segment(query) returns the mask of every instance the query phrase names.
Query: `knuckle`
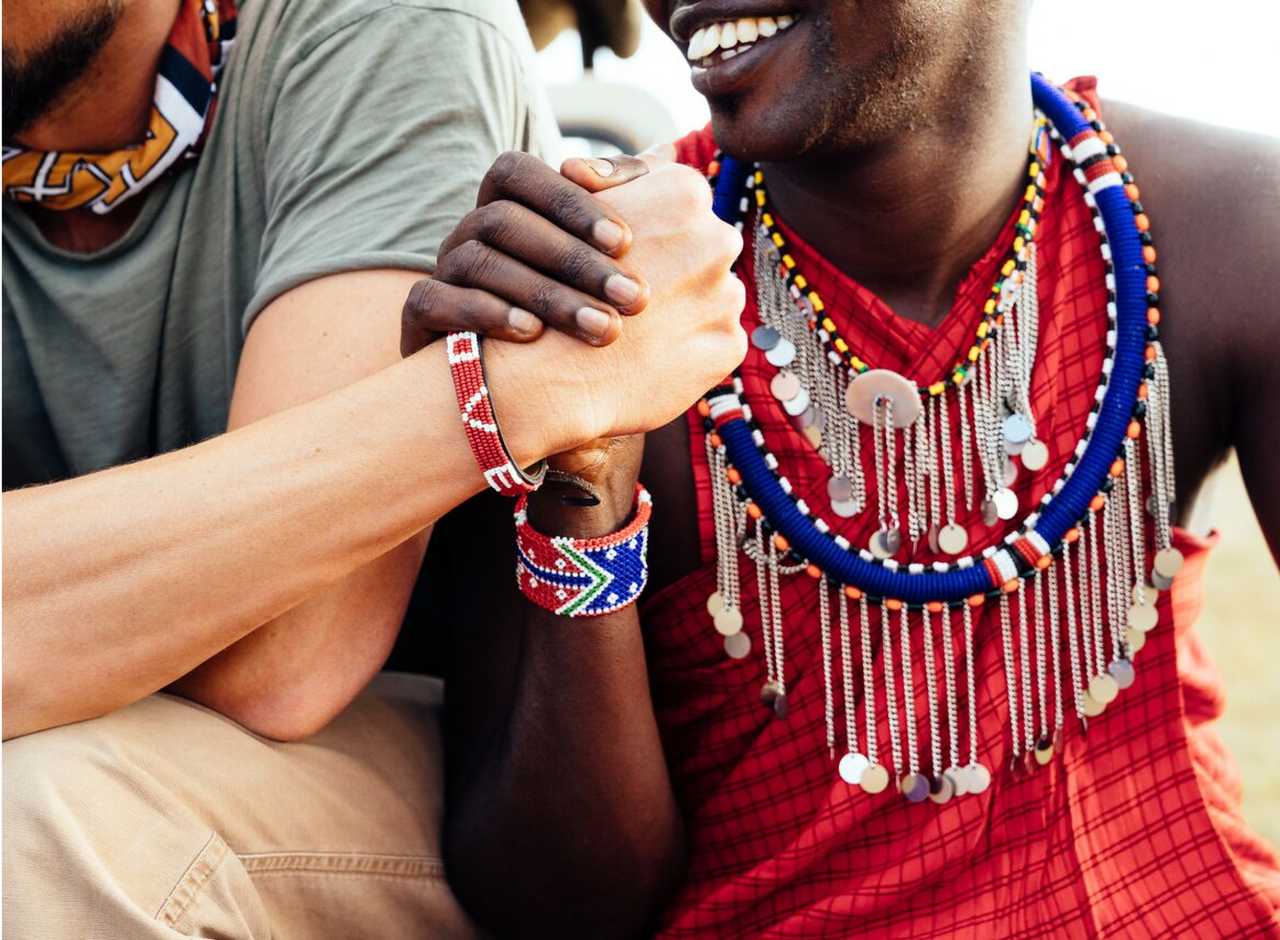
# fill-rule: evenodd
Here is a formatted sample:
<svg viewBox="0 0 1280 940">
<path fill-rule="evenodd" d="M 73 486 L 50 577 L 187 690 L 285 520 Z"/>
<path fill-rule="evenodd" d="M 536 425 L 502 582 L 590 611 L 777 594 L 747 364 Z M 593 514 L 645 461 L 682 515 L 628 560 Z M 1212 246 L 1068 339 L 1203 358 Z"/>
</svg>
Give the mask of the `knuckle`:
<svg viewBox="0 0 1280 940">
<path fill-rule="evenodd" d="M 580 243 L 574 243 L 560 252 L 556 260 L 556 277 L 565 283 L 582 284 L 596 271 L 595 253 L 586 246 Z M 598 279 L 603 280 L 605 274 Z"/>
<path fill-rule="evenodd" d="M 417 281 L 411 286 L 402 309 L 402 317 L 405 322 L 413 322 L 418 317 L 426 313 L 432 305 L 437 288 L 434 278 L 425 278 Z"/>
<path fill-rule="evenodd" d="M 473 283 L 483 278 L 490 256 L 490 250 L 482 242 L 472 239 L 462 243 L 450 253 L 451 273 L 465 283 Z"/>
<path fill-rule="evenodd" d="M 475 237 L 481 241 L 492 243 L 500 239 L 509 226 L 512 216 L 513 204 L 507 200 L 499 200 L 488 204 L 473 213 Z"/>
<path fill-rule="evenodd" d="M 528 296 L 528 307 L 544 321 L 561 322 L 571 317 L 571 306 L 560 287 L 553 282 L 541 280 L 530 288 Z"/>
<path fill-rule="evenodd" d="M 505 151 L 499 155 L 486 173 L 486 177 L 491 184 L 503 189 L 520 174 L 526 155 L 517 151 Z"/>
<path fill-rule="evenodd" d="M 573 228 L 590 223 L 592 214 L 589 209 L 585 194 L 567 185 L 557 185 L 549 192 L 547 202 L 548 210 L 554 221 L 567 228 Z"/>
</svg>

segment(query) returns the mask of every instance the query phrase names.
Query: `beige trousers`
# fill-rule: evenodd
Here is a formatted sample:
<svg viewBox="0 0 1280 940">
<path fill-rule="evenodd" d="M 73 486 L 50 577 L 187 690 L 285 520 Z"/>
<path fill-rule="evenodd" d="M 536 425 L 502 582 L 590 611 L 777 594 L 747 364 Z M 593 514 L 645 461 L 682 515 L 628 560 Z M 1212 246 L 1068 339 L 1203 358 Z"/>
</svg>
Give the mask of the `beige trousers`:
<svg viewBox="0 0 1280 940">
<path fill-rule="evenodd" d="M 3 933 L 6 940 L 213 938 L 448 938 L 478 936 L 445 883 L 440 851 L 443 786 L 439 721 L 442 687 L 436 679 L 384 674 L 326 729 L 305 742 L 283 744 L 258 737 L 215 712 L 171 695 L 155 695 L 103 718 L 18 738 L 3 745 Z"/>
</svg>

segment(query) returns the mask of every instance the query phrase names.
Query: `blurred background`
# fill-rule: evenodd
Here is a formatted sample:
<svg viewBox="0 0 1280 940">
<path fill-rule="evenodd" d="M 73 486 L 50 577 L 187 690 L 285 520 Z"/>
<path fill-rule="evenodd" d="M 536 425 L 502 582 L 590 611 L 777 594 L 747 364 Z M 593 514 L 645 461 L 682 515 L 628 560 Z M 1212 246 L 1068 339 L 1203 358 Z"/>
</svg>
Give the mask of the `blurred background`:
<svg viewBox="0 0 1280 940">
<path fill-rule="evenodd" d="M 1031 60 L 1033 67 L 1058 80 L 1082 74 L 1098 75 L 1101 95 L 1198 120 L 1280 137 L 1280 109 L 1273 100 L 1280 89 L 1280 3 L 1275 0 L 1222 0 L 1213 4 L 1180 0 L 1036 0 L 1031 18 Z M 580 20 L 565 0 L 523 0 L 540 51 L 539 69 L 567 135 L 566 153 L 615 152 L 631 140 L 641 148 L 702 126 L 709 118 L 704 100 L 690 87 L 686 59 L 629 0 L 579 0 Z M 1217 730 L 1239 760 L 1245 785 L 1244 813 L 1252 826 L 1280 848 L 1280 746 L 1275 726 L 1280 704 L 1280 575 L 1262 538 L 1233 458 L 1220 474 L 1216 523 L 1223 541 L 1207 563 L 1205 611 L 1198 628 L 1217 659 L 1228 688 L 1227 711 Z M 584 72 L 584 47 L 593 49 L 592 68 Z"/>
</svg>

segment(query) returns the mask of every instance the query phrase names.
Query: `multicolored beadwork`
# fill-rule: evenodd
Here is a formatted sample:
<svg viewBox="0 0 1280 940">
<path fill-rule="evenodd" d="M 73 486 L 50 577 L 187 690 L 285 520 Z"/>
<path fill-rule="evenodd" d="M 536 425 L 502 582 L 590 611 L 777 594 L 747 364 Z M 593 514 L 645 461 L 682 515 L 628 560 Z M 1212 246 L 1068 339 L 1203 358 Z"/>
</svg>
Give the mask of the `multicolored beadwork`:
<svg viewBox="0 0 1280 940">
<path fill-rule="evenodd" d="M 991 462 L 1022 454 L 1029 470 L 1043 467 L 1048 455 L 1033 449 L 1035 435 L 1028 394 L 1037 327 L 1034 228 L 1043 204 L 1039 191 L 1051 139 L 1056 142 L 1080 184 L 1100 239 L 1108 296 L 1107 350 L 1095 400 L 1079 442 L 1058 480 L 1023 521 L 972 555 L 930 565 L 899 565 L 898 500 L 880 499 L 881 526 L 869 548 L 854 548 L 796 496 L 754 420 L 739 378 L 710 392 L 698 408 L 704 420 L 717 536 L 718 580 L 707 608 L 730 656 L 745 656 L 750 648 L 738 603 L 738 555 L 753 561 L 759 583 L 766 678 L 762 698 L 780 716 L 786 715 L 785 617 L 779 606 L 779 578 L 805 574 L 819 587 L 829 744 L 835 757 L 837 737 L 831 704 L 834 665 L 841 667 L 847 689 L 860 681 L 870 704 L 869 610 L 878 609 L 892 760 L 900 793 L 914 803 L 981 791 L 991 782 L 975 741 L 973 612 L 995 604 L 1001 628 L 1012 744 L 1018 773 L 1049 763 L 1060 748 L 1067 672 L 1077 715 L 1083 720 L 1100 714 L 1134 678 L 1133 657 L 1157 622 L 1152 589 L 1168 588 L 1182 561 L 1170 538 L 1169 509 L 1175 490 L 1168 416 L 1168 371 L 1158 339 L 1159 288 L 1149 222 L 1121 152 L 1087 103 L 1033 75 L 1036 114 L 1030 170 L 1037 181 L 1025 193 L 1013 247 L 970 347 L 946 379 L 926 384 L 882 376 L 855 402 L 856 383 L 877 373 L 839 335 L 821 300 L 798 272 L 768 206 L 761 173 L 725 157 L 717 162 L 715 209 L 742 228 L 752 208 L 758 216 L 756 266 L 762 324 L 752 341 L 780 371 L 770 389 L 789 414 L 803 418 L 819 403 L 828 408 L 831 396 L 810 395 L 801 376 L 820 376 L 767 284 L 771 267 L 831 366 L 850 373 L 849 399 L 872 414 L 848 443 L 855 449 L 875 444 L 876 492 L 895 482 L 895 460 L 906 464 L 908 530 L 914 540 L 930 521 L 930 541 L 939 540 L 939 495 L 911 491 L 921 460 L 943 481 L 948 504 L 960 489 L 949 460 L 947 390 L 956 389 L 962 418 L 967 395 L 996 411 L 979 421 L 977 445 L 993 526 L 1017 516 L 1017 497 L 995 479 Z M 968 763 L 959 752 L 958 683 L 949 653 L 945 682 L 937 681 L 932 644 L 923 643 L 929 699 L 927 762 L 917 735 L 910 667 L 917 632 L 931 637 L 936 626 L 946 650 L 961 641 L 970 699 Z M 846 752 L 838 764 L 841 778 L 872 793 L 887 787 L 869 703 L 862 749 L 853 715 L 846 715 Z M 869 511 L 869 481 L 836 475 L 829 490 L 834 509 L 846 499 L 854 514 Z M 1155 550 L 1147 557 L 1141 460 L 1146 440 Z M 834 471 L 851 464 L 833 445 L 828 434 L 806 434 Z M 1015 345 L 988 369 L 986 351 L 1005 342 Z M 861 676 L 855 675 L 852 638 L 856 632 L 863 655 Z M 962 466 L 966 499 L 972 499 L 972 467 Z M 903 689 L 894 689 L 894 655 L 900 658 Z M 902 694 L 904 741 L 899 738 L 897 691 Z M 730 194 L 745 190 L 756 196 L 735 201 Z"/>
<path fill-rule="evenodd" d="M 520 496 L 515 509 L 518 557 L 517 578 L 520 589 L 532 602 L 561 616 L 572 617 L 600 616 L 620 610 L 638 599 L 647 583 L 648 525 L 652 510 L 651 497 L 644 487 L 637 484 L 634 516 L 623 529 L 610 535 L 591 539 L 577 539 L 565 536 L 548 536 L 536 531 L 527 519 L 527 495 Z"/>
<path fill-rule="evenodd" d="M 446 338 L 447 358 L 463 423 L 469 444 L 488 485 L 503 496 L 516 497 L 540 488 L 546 473 L 546 461 L 541 461 L 531 472 L 520 468 L 511 456 L 502 435 L 494 412 L 484 369 L 481 340 L 475 332 L 458 331 L 449 333 Z"/>
</svg>

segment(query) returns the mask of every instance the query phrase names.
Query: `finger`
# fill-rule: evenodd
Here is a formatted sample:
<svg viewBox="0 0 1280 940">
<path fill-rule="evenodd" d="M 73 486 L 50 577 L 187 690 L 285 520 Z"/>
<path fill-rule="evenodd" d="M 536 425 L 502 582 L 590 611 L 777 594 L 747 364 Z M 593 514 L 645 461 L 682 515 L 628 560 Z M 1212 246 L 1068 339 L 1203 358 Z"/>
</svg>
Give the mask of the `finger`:
<svg viewBox="0 0 1280 940">
<path fill-rule="evenodd" d="M 543 332 L 543 324 L 537 317 L 527 311 L 514 307 L 506 300 L 482 290 L 456 286 L 430 277 L 413 284 L 402 310 L 401 333 L 401 355 L 406 357 L 428 345 L 442 334 L 454 330 L 469 330 L 484 336 L 515 342 L 530 342 Z"/>
<path fill-rule="evenodd" d="M 500 199 L 507 199 L 522 204 L 550 221 L 565 231 L 613 256 L 624 254 L 631 242 L 631 230 L 616 212 L 592 197 L 587 191 L 532 155 L 514 152 L 501 154 L 490 168 L 481 183 L 477 206 L 483 206 Z"/>
<path fill-rule="evenodd" d="M 650 168 L 645 161 L 637 157 L 619 154 L 610 157 L 592 158 L 570 158 L 562 162 L 560 169 L 561 175 L 592 193 L 600 192 L 631 181 L 648 173 Z"/>
<path fill-rule="evenodd" d="M 523 263 L 481 242 L 469 240 L 450 252 L 441 263 L 435 279 L 451 284 L 484 290 L 503 298 L 511 305 L 532 313 L 549 326 L 598 346 L 606 345 L 616 338 L 621 328 L 620 317 L 616 309 L 576 289 L 555 281 Z"/>
<path fill-rule="evenodd" d="M 632 274 L 601 252 L 564 231 L 526 207 L 508 200 L 498 200 L 470 213 L 440 247 L 440 257 L 445 258 L 461 244 L 470 241 L 482 242 L 534 268 L 554 280 L 575 288 L 629 315 L 637 313 L 644 309 L 649 297 L 649 287 L 644 280 Z M 472 284 L 503 295 L 502 285 L 486 284 Z"/>
</svg>

